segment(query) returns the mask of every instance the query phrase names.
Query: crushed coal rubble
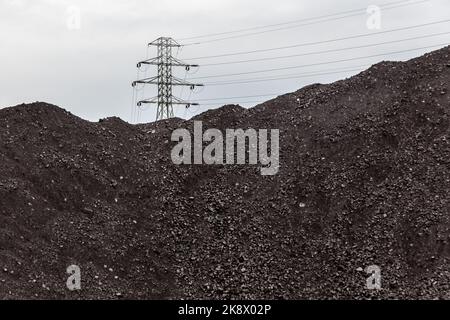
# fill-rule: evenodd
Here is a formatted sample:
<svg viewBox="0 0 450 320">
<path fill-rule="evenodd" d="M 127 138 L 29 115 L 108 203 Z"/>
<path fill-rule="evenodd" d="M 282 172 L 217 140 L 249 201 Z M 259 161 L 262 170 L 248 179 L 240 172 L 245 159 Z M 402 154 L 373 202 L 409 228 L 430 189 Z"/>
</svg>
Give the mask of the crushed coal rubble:
<svg viewBox="0 0 450 320">
<path fill-rule="evenodd" d="M 0 110 L 0 299 L 450 299 L 450 223 L 449 206 L 450 168 L 449 120 L 450 46 L 405 62 L 381 62 L 353 77 L 327 85 L 315 84 L 247 109 L 234 104 L 208 111 L 190 120 L 172 119 L 147 124 L 131 125 L 118 118 L 106 118 L 96 123 L 83 120 L 56 106 L 45 103 L 24 104 Z M 263 177 L 253 165 L 174 165 L 171 160 L 171 132 L 178 128 L 192 129 L 194 120 L 202 120 L 205 127 L 280 129 L 280 169 L 277 175 Z M 382 290 L 367 290 L 365 267 L 375 264 L 381 268 Z M 66 268 L 73 263 L 81 268 L 81 291 L 68 291 Z"/>
</svg>

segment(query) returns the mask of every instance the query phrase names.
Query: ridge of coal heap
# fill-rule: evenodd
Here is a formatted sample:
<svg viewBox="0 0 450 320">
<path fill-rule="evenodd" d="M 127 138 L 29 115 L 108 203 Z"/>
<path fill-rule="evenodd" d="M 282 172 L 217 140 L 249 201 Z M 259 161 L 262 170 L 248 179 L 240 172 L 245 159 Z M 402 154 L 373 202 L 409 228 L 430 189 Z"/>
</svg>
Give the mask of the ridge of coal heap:
<svg viewBox="0 0 450 320">
<path fill-rule="evenodd" d="M 450 48 L 446 47 L 407 62 L 382 62 L 353 77 L 327 85 L 316 84 L 266 102 L 248 110 L 233 105 L 201 114 L 194 119 L 204 121 L 204 127 L 280 129 L 280 172 L 273 176 L 261 176 L 254 166 L 173 165 L 170 158 L 172 130 L 181 127 L 192 129 L 192 120 L 174 119 L 142 125 L 131 125 L 115 117 L 95 123 L 88 122 L 52 105 L 37 103 L 0 109 L 0 299 L 29 298 L 71 299 L 86 298 L 168 299 L 179 298 L 303 299 L 392 298 L 450 298 L 449 166 Z M 66 287 L 66 268 L 73 263 L 81 267 L 83 290 L 71 292 Z M 367 290 L 365 267 L 379 265 L 382 273 L 382 290 Z"/>
</svg>

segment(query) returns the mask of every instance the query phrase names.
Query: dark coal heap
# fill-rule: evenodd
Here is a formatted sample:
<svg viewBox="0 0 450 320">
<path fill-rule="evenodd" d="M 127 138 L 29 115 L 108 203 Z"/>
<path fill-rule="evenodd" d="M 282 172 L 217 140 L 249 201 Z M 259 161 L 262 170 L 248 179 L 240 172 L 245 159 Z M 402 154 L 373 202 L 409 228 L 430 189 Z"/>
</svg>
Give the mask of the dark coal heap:
<svg viewBox="0 0 450 320">
<path fill-rule="evenodd" d="M 315 84 L 277 98 L 247 110 L 237 106 L 226 106 L 195 117 L 207 127 L 280 129 L 280 172 L 274 176 L 262 176 L 255 166 L 173 165 L 170 158 L 172 130 L 179 127 L 192 128 L 192 120 L 173 119 L 144 125 L 131 125 L 117 118 L 109 118 L 96 123 L 87 122 L 55 106 L 43 102 L 0 109 L 0 299 L 65 299 L 115 299 L 234 298 L 247 299 L 450 298 L 450 230 L 449 199 L 450 177 L 449 120 L 450 46 L 407 62 L 382 62 L 351 78 L 328 85 Z M 82 274 L 82 290 L 70 292 L 66 287 L 66 268 L 72 264 L 80 265 Z M 365 267 L 379 265 L 382 272 L 382 291 L 367 290 Z"/>
</svg>

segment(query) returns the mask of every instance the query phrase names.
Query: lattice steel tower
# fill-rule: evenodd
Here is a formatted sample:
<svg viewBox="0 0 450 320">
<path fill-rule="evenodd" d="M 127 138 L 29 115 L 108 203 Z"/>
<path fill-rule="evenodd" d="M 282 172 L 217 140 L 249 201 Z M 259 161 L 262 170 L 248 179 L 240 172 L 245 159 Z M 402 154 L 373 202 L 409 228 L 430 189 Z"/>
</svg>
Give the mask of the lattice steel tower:
<svg viewBox="0 0 450 320">
<path fill-rule="evenodd" d="M 178 48 L 182 46 L 170 37 L 161 37 L 148 44 L 148 46 L 157 46 L 157 57 L 142 61 L 137 64 L 138 69 L 144 64 L 157 66 L 157 76 L 134 81 L 132 84 L 134 88 L 138 83 L 145 84 L 153 84 L 158 86 L 158 95 L 155 97 L 136 102 L 139 107 L 143 104 L 157 104 L 157 114 L 156 121 L 173 117 L 174 116 L 173 105 L 185 105 L 189 107 L 193 105 L 200 105 L 197 103 L 193 103 L 185 101 L 173 96 L 172 91 L 172 86 L 189 86 L 192 90 L 198 86 L 204 86 L 201 84 L 196 84 L 184 81 L 172 75 L 172 66 L 186 67 L 184 68 L 188 71 L 191 67 L 199 67 L 195 64 L 188 64 L 173 57 L 172 54 L 172 48 Z"/>
</svg>

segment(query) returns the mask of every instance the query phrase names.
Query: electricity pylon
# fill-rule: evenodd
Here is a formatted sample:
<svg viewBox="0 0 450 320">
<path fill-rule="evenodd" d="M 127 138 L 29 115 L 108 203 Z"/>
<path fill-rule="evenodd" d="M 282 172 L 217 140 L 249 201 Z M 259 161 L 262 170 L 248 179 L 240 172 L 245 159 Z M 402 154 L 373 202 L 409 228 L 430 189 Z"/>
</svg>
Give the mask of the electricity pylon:
<svg viewBox="0 0 450 320">
<path fill-rule="evenodd" d="M 157 104 L 157 114 L 156 121 L 174 117 L 173 105 L 186 105 L 186 107 L 200 104 L 185 101 L 173 96 L 172 91 L 172 86 L 189 86 L 192 90 L 198 86 L 204 86 L 201 84 L 196 84 L 184 81 L 172 75 L 172 66 L 183 67 L 188 71 L 193 67 L 199 67 L 195 64 L 188 64 L 173 57 L 172 54 L 172 48 L 178 48 L 182 46 L 170 37 L 161 37 L 148 44 L 148 46 L 157 46 L 157 57 L 142 61 L 137 64 L 138 69 L 144 64 L 151 65 L 156 65 L 158 70 L 157 76 L 134 81 L 132 84 L 134 88 L 138 83 L 145 84 L 152 84 L 158 86 L 158 95 L 152 98 L 143 100 L 137 102 L 138 107 L 144 104 Z"/>
</svg>

